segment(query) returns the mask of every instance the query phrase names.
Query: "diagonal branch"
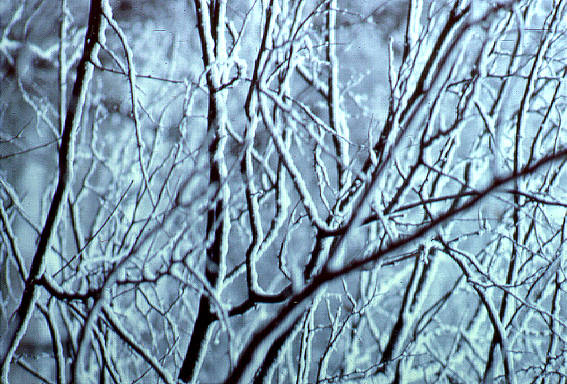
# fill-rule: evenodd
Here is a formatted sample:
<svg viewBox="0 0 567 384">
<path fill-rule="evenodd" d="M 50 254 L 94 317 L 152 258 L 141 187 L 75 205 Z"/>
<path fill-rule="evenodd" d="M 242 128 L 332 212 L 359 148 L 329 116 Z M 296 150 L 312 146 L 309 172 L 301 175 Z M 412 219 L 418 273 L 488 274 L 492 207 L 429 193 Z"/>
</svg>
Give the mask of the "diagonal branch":
<svg viewBox="0 0 567 384">
<path fill-rule="evenodd" d="M 238 383 L 247 378 L 251 371 L 263 361 L 262 355 L 266 348 L 265 341 L 271 339 L 274 330 L 279 328 L 281 324 L 285 324 L 289 321 L 290 317 L 303 303 L 307 299 L 325 284 L 362 268 L 405 246 L 414 242 L 451 219 L 475 206 L 482 200 L 503 186 L 519 178 L 532 174 L 541 168 L 567 156 L 567 147 L 557 152 L 546 156 L 526 167 L 516 174 L 513 173 L 501 178 L 495 178 L 491 184 L 461 205 L 444 212 L 410 235 L 393 242 L 385 248 L 377 251 L 369 256 L 362 259 L 352 261 L 346 265 L 334 270 L 327 269 L 318 275 L 299 292 L 294 295 L 271 320 L 255 333 L 241 354 L 240 359 L 225 383 Z"/>
<path fill-rule="evenodd" d="M 106 23 L 102 16 L 102 0 L 92 0 L 90 9 L 87 33 L 85 37 L 83 54 L 78 65 L 76 79 L 72 91 L 64 126 L 59 153 L 59 166 L 57 187 L 53 196 L 45 223 L 42 230 L 19 307 L 15 316 L 2 340 L 10 340 L 0 351 L 0 355 L 2 359 L 1 374 L 2 383 L 7 383 L 10 366 L 15 352 L 26 331 L 34 309 L 38 294 L 37 282 L 44 274 L 47 253 L 53 236 L 58 226 L 70 188 L 73 178 L 74 149 L 76 134 L 80 123 L 87 92 L 94 69 L 90 61 L 95 61 L 99 50 L 98 42 L 103 42 Z"/>
</svg>

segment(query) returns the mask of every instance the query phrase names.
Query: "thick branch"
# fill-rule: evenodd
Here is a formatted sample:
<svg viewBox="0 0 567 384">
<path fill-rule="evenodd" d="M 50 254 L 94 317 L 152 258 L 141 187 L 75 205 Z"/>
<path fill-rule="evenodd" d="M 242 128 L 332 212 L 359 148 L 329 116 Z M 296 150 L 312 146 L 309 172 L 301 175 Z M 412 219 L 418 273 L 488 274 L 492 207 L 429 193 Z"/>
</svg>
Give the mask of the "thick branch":
<svg viewBox="0 0 567 384">
<path fill-rule="evenodd" d="M 93 71 L 92 61 L 96 61 L 99 48 L 98 42 L 103 42 L 106 24 L 102 16 L 102 0 L 92 0 L 89 17 L 88 28 L 85 38 L 83 54 L 79 63 L 75 82 L 72 91 L 64 126 L 59 153 L 59 166 L 57 186 L 51 202 L 48 214 L 40 236 L 39 240 L 17 314 L 9 328 L 5 340 L 9 339 L 7 352 L 2 351 L 2 362 L 1 375 L 3 383 L 7 383 L 10 364 L 16 349 L 25 333 L 35 306 L 37 295 L 37 282 L 44 274 L 47 250 L 49 249 L 52 237 L 56 231 L 73 178 L 73 169 L 75 138 L 80 122 L 87 92 Z"/>
</svg>

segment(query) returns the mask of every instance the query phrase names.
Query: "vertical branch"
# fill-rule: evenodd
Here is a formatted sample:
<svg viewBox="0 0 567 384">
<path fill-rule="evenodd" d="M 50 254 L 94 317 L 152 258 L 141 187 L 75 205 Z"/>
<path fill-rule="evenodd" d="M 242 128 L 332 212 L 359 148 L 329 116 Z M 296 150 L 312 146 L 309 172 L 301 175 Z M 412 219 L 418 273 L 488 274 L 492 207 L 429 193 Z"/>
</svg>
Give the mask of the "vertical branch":
<svg viewBox="0 0 567 384">
<path fill-rule="evenodd" d="M 0 220 L 2 223 L 4 228 L 5 234 L 8 240 L 11 252 L 14 257 L 17 267 L 20 278 L 24 281 L 27 279 L 27 273 L 24 260 L 17 243 L 17 239 L 13 229 L 6 211 L 5 210 L 2 202 L 0 202 Z"/>
<path fill-rule="evenodd" d="M 210 187 L 218 194 L 211 201 L 207 216 L 207 250 L 206 275 L 209 281 L 215 286 L 224 280 L 225 257 L 227 252 L 227 239 L 230 226 L 230 221 L 228 217 L 228 204 L 230 191 L 226 183 L 227 169 L 224 154 L 227 133 L 226 128 L 227 121 L 226 96 L 225 92 L 219 90 L 221 86 L 222 74 L 221 68 L 211 64 L 208 70 L 209 105 L 207 121 L 209 134 L 212 138 L 209 147 L 210 174 L 209 179 Z M 224 17 L 226 2 L 221 0 L 214 3 L 214 9 L 213 20 L 224 25 Z M 227 55 L 220 51 L 219 44 L 224 45 L 215 40 L 216 61 L 222 61 Z M 224 28 L 213 24 L 216 32 L 224 31 Z M 201 44 L 207 45 L 212 41 L 208 39 Z M 220 42 L 224 41 L 224 37 L 218 36 Z M 223 15 L 221 20 L 219 15 Z"/>
<path fill-rule="evenodd" d="M 559 342 L 558 341 L 558 336 L 560 333 L 559 327 L 553 316 L 550 320 L 549 327 L 550 333 L 549 338 L 549 342 L 547 351 L 546 356 L 545 367 L 544 369 L 551 365 L 552 365 L 553 356 L 556 356 Z M 554 316 L 558 316 L 561 309 L 561 302 L 562 296 L 561 291 L 563 290 L 562 285 L 562 279 L 561 274 L 559 271 L 555 273 L 554 282 L 554 289 L 553 296 L 551 304 L 551 312 Z"/>
<path fill-rule="evenodd" d="M 538 77 L 538 73 L 542 64 L 544 56 L 551 39 L 556 34 L 552 33 L 546 33 L 538 47 L 524 90 L 520 105 L 516 122 L 514 143 L 513 162 L 513 172 L 516 176 L 520 171 L 524 161 L 522 150 L 522 137 L 524 134 L 528 111 Z M 505 284 L 510 285 L 514 283 L 516 279 L 519 260 L 519 256 L 521 230 L 521 219 L 520 214 L 522 209 L 523 201 L 521 194 L 517 193 L 513 195 L 513 211 L 512 216 L 513 224 L 512 247 Z M 503 346 L 499 340 L 498 336 L 495 332 L 491 343 L 483 380 L 487 382 L 493 374 L 495 360 L 494 355 L 497 343 L 499 343 L 502 350 Z M 503 294 L 500 305 L 499 317 L 501 322 L 505 323 L 507 314 L 510 311 L 507 292 L 503 292 Z M 557 23 L 560 18 L 559 16 L 565 3 L 561 2 L 555 8 L 548 27 L 551 30 L 557 27 Z M 514 180 L 514 190 L 521 191 L 519 178 Z M 517 45 L 521 44 L 523 34 L 519 30 L 517 41 Z M 523 21 L 518 14 L 518 29 L 523 28 Z M 501 352 L 505 355 L 505 351 Z"/>
<path fill-rule="evenodd" d="M 251 152 L 253 145 L 256 128 L 258 124 L 258 117 L 256 114 L 246 126 L 245 141 L 245 153 L 242 162 L 242 172 L 244 176 L 246 187 L 245 191 L 249 218 L 252 235 L 252 240 L 246 252 L 246 273 L 249 296 L 253 297 L 255 293 L 261 291 L 258 281 L 256 266 L 259 256 L 260 245 L 264 237 L 262 228 L 261 215 L 257 195 L 257 190 L 254 184 L 252 158 Z"/>
<path fill-rule="evenodd" d="M 327 33 L 326 40 L 326 58 L 330 66 L 327 81 L 328 92 L 326 94 L 329 122 L 330 127 L 333 132 L 333 142 L 337 156 L 337 162 L 336 169 L 337 175 L 338 195 L 340 200 L 345 188 L 351 183 L 349 171 L 347 167 L 350 162 L 348 148 L 349 134 L 345 119 L 340 107 L 339 72 L 339 64 L 336 52 L 336 16 L 337 0 L 332 0 L 326 3 L 326 23 Z M 304 270 L 304 280 L 310 280 L 320 269 L 321 265 L 327 257 L 332 241 L 330 238 L 323 238 L 320 231 L 318 232 L 312 252 Z M 329 225 L 346 211 L 347 205 L 336 204 L 326 221 Z"/>
<path fill-rule="evenodd" d="M 55 360 L 55 369 L 58 384 L 66 384 L 66 370 L 64 353 L 58 326 L 57 322 L 54 319 L 56 315 L 54 309 L 55 302 L 51 301 L 46 308 L 39 306 L 39 308 L 46 320 L 50 332 Z"/>
<path fill-rule="evenodd" d="M 99 49 L 99 42 L 104 42 L 104 33 L 106 26 L 102 16 L 102 0 L 92 0 L 90 9 L 87 33 L 85 37 L 83 54 L 78 65 L 76 78 L 67 110 L 59 152 L 59 166 L 57 186 L 51 202 L 47 217 L 41 233 L 33 259 L 20 304 L 15 317 L 12 321 L 3 340 L 9 340 L 0 351 L 2 360 L 1 373 L 2 383 L 7 383 L 10 365 L 15 352 L 26 331 L 34 309 L 38 295 L 37 281 L 44 275 L 47 253 L 56 230 L 68 196 L 73 177 L 73 168 L 76 134 L 81 120 L 82 112 L 93 71 L 92 62 L 96 62 Z"/>
<path fill-rule="evenodd" d="M 423 0 L 410 0 L 408 6 L 408 10 L 406 22 L 406 31 L 404 45 L 404 49 L 402 57 L 402 62 L 405 62 L 409 55 L 410 51 L 416 43 L 419 37 L 419 29 L 420 21 L 419 19 L 421 15 L 423 6 Z"/>
<path fill-rule="evenodd" d="M 266 63 L 268 51 L 268 42 L 272 37 L 272 33 L 274 25 L 274 21 L 277 16 L 277 9 L 274 5 L 274 0 L 271 0 L 268 6 L 265 8 L 266 18 L 262 39 L 257 56 L 252 81 L 250 85 L 245 105 L 246 113 L 248 120 L 246 124 L 244 142 L 245 149 L 244 156 L 242 160 L 242 171 L 246 185 L 245 191 L 252 237 L 252 241 L 247 250 L 246 255 L 246 273 L 249 296 L 252 298 L 261 291 L 258 281 L 256 266 L 257 261 L 260 256 L 260 247 L 264 237 L 263 233 L 257 193 L 253 178 L 253 172 L 252 153 L 256 131 L 260 118 L 257 103 L 257 91 L 263 72 Z"/>
<path fill-rule="evenodd" d="M 428 256 L 423 254 L 423 257 L 416 257 L 411 277 L 407 285 L 397 319 L 390 333 L 388 341 L 381 358 L 381 366 L 380 371 L 385 372 L 391 360 L 396 359 L 402 354 L 409 334 L 414 325 L 421 310 L 422 304 L 428 293 L 432 278 L 435 274 L 437 268 L 438 258 L 434 258 L 427 264 L 422 260 Z M 401 360 L 397 363 L 400 370 L 399 364 Z M 426 249 L 421 252 L 427 252 Z"/>
<path fill-rule="evenodd" d="M 298 372 L 296 380 L 296 384 L 308 384 L 311 361 L 313 334 L 315 328 L 314 319 L 314 314 L 320 301 L 321 294 L 317 294 L 312 302 L 304 319 L 302 336 L 298 354 Z"/>
<path fill-rule="evenodd" d="M 328 91 L 326 95 L 329 120 L 329 124 L 333 132 L 333 142 L 338 159 L 336 168 L 337 174 L 338 193 L 339 199 L 341 199 L 345 188 L 350 184 L 350 176 L 347 168 L 349 161 L 348 144 L 349 134 L 345 119 L 341 112 L 340 103 L 340 92 L 338 84 L 339 80 L 339 65 L 336 53 L 336 12 L 337 4 L 336 0 L 331 0 L 326 5 L 326 26 L 327 30 L 326 43 L 326 58 L 330 66 L 327 81 L 327 85 Z M 320 231 L 316 237 L 314 246 L 309 259 L 304 270 L 304 280 L 310 280 L 314 274 L 318 273 L 329 252 L 332 243 L 332 239 L 323 237 Z M 340 204 L 336 204 L 326 221 L 329 224 L 336 222 L 338 217 L 348 210 L 347 205 Z"/>
<path fill-rule="evenodd" d="M 141 173 L 152 205 L 156 204 L 155 198 L 150 187 L 150 181 L 148 176 L 148 172 L 144 163 L 144 152 L 145 146 L 142 135 L 138 106 L 138 102 L 136 78 L 137 75 L 134 63 L 134 56 L 132 50 L 129 45 L 126 35 L 122 30 L 118 24 L 113 18 L 112 10 L 109 6 L 104 8 L 104 15 L 112 29 L 113 29 L 118 36 L 124 50 L 127 62 L 127 68 L 122 68 L 125 73 L 127 73 L 130 87 L 130 97 L 132 117 L 134 122 L 135 132 L 138 154 L 138 159 Z"/>
<path fill-rule="evenodd" d="M 338 159 L 337 166 L 337 177 L 339 194 L 345 186 L 349 184 L 349 175 L 348 170 L 344 168 L 349 165 L 349 158 L 348 147 L 349 133 L 340 106 L 340 93 L 338 84 L 339 78 L 339 65 L 336 53 L 336 14 L 337 0 L 331 0 L 326 4 L 327 17 L 326 21 L 327 25 L 327 40 L 326 55 L 330 68 L 328 76 L 328 90 L 327 101 L 330 127 L 334 131 L 333 140 Z"/>
<path fill-rule="evenodd" d="M 210 8 L 205 0 L 195 0 L 196 14 L 209 95 L 207 123 L 207 130 L 210 141 L 208 149 L 210 166 L 209 181 L 209 189 L 215 192 L 215 196 L 211 197 L 207 214 L 206 233 L 206 246 L 205 277 L 210 284 L 217 289 L 221 290 L 226 268 L 225 261 L 228 248 L 228 236 L 230 229 L 230 219 L 228 213 L 228 206 L 230 195 L 230 191 L 226 182 L 227 172 L 224 155 L 227 133 L 228 114 L 226 106 L 226 92 L 222 90 L 223 71 L 222 66 L 227 55 L 226 51 L 225 32 L 226 0 L 216 0 L 211 3 Z M 215 318 L 211 310 L 211 302 L 205 294 L 200 297 L 199 309 L 187 351 L 179 375 L 179 379 L 184 382 L 197 379 L 200 368 L 205 355 L 208 343 L 209 327 Z"/>
<path fill-rule="evenodd" d="M 67 62 L 66 53 L 67 41 L 66 43 L 69 17 L 68 16 L 67 0 L 61 0 L 61 20 L 59 28 L 59 69 L 58 73 L 59 79 L 59 128 L 62 133 L 64 129 L 66 110 L 67 88 L 66 84 L 67 74 Z"/>
</svg>

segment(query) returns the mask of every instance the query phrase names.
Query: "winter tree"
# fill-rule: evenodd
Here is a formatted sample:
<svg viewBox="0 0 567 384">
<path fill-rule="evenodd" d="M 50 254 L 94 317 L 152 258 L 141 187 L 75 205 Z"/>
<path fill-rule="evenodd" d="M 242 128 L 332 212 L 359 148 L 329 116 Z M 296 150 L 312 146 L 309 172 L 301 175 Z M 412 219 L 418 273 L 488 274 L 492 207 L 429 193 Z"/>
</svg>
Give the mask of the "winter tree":
<svg viewBox="0 0 567 384">
<path fill-rule="evenodd" d="M 562 0 L 364 0 L 234 0 L 154 1 L 112 0 L 71 1 L 22 0 L 0 4 L 0 301 L 0 383 L 424 383 L 567 383 L 566 306 L 567 151 L 565 79 L 567 75 L 566 2 Z"/>
</svg>

